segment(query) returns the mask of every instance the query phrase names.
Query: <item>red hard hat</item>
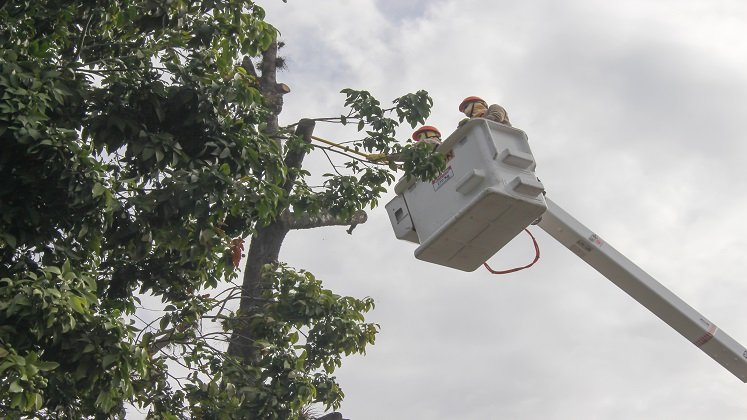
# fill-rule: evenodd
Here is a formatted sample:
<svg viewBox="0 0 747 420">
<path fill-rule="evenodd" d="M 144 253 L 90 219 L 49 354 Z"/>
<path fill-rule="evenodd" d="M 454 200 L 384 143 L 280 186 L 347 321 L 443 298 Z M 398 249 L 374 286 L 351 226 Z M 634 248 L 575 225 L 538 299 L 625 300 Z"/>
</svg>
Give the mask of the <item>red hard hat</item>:
<svg viewBox="0 0 747 420">
<path fill-rule="evenodd" d="M 484 103 L 485 102 L 482 98 L 475 96 L 471 96 L 467 97 L 461 102 L 459 106 L 459 111 L 463 113 L 465 109 L 469 103 L 479 101 Z"/>
<path fill-rule="evenodd" d="M 432 126 L 422 126 L 414 132 L 413 132 L 411 138 L 415 141 L 419 141 L 418 137 L 417 139 L 418 134 L 419 134 L 426 131 L 432 131 L 437 133 L 440 138 L 441 134 L 439 130 Z"/>
</svg>

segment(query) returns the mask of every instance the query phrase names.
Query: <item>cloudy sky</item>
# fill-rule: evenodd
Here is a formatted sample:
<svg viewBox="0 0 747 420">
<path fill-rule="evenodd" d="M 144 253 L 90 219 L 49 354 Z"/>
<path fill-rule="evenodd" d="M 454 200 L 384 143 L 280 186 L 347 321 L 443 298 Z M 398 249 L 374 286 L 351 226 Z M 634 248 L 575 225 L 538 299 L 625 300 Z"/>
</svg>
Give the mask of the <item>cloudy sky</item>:
<svg viewBox="0 0 747 420">
<path fill-rule="evenodd" d="M 265 2 L 269 20 L 282 32 L 289 69 L 278 78 L 293 90 L 286 98 L 282 124 L 304 117 L 338 116 L 342 111 L 342 88 L 366 89 L 385 101 L 425 88 L 436 102 L 429 122 L 449 134 L 461 117 L 456 108 L 463 97 L 475 94 L 506 107 L 514 125 L 528 134 L 549 197 L 742 344 L 747 344 L 747 221 L 747 134 L 747 3 L 739 0 L 634 0 L 625 2 L 528 0 L 516 1 L 290 0 Z M 369 222 L 347 235 L 342 227 L 291 233 L 280 257 L 295 267 L 311 270 L 338 294 L 373 297 L 378 305 L 368 318 L 383 329 L 367 355 L 348 358 L 338 375 L 347 396 L 341 411 L 352 420 L 381 419 L 740 419 L 747 418 L 747 386 L 538 228 L 532 230 L 540 242 L 542 258 L 533 269 L 497 277 L 482 269 L 467 273 L 415 260 L 413 244 L 396 240 L 383 207 L 369 212 Z M 533 249 L 527 236 L 520 236 L 489 261 L 494 268 L 509 268 L 532 261 Z M 356 133 L 319 123 L 314 134 L 342 141 L 354 138 Z M 310 161 L 312 169 L 327 170 L 324 157 Z M 399 132 L 403 142 L 411 132 Z"/>
</svg>

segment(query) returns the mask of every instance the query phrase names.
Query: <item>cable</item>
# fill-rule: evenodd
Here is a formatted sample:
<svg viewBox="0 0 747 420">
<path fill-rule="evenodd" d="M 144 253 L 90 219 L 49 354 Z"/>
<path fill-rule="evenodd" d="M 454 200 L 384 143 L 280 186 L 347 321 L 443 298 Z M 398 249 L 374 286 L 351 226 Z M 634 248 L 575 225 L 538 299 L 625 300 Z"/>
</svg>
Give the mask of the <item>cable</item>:
<svg viewBox="0 0 747 420">
<path fill-rule="evenodd" d="M 535 250 L 535 257 L 533 261 L 529 264 L 525 266 L 501 271 L 497 271 L 492 269 L 486 262 L 483 264 L 488 271 L 492 274 L 506 274 L 516 272 L 528 268 L 532 266 L 539 260 L 540 256 L 540 252 L 538 243 L 536 239 L 529 230 L 525 228 L 524 231 L 531 237 Z"/>
</svg>

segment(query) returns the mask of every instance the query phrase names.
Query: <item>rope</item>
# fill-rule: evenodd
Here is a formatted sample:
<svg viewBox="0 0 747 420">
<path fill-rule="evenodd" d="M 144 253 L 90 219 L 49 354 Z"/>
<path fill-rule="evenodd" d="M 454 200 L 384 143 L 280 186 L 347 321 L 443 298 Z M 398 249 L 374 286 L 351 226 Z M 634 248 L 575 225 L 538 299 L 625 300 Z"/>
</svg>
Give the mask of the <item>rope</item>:
<svg viewBox="0 0 747 420">
<path fill-rule="evenodd" d="M 387 156 L 383 154 L 366 154 L 338 143 L 336 143 L 326 139 L 312 135 L 311 138 L 313 139 L 331 146 L 339 148 L 347 152 L 355 154 L 360 156 L 374 163 L 381 163 L 382 161 L 386 161 Z"/>
<path fill-rule="evenodd" d="M 532 266 L 539 260 L 540 256 L 540 252 L 538 243 L 536 239 L 529 230 L 525 228 L 524 230 L 532 239 L 535 250 L 535 256 L 533 261 L 527 265 L 520 267 L 510 269 L 501 271 L 497 271 L 492 269 L 486 262 L 483 264 L 488 271 L 492 274 L 506 274 L 516 272 L 528 268 Z"/>
</svg>

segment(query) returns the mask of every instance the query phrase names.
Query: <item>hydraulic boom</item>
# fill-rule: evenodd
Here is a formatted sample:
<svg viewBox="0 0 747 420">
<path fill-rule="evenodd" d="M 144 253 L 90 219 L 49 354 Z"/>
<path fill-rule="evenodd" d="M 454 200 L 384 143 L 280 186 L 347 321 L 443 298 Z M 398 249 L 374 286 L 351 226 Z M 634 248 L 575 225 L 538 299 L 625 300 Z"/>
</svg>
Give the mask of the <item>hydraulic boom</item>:
<svg viewBox="0 0 747 420">
<path fill-rule="evenodd" d="M 561 208 L 550 199 L 546 199 L 547 210 L 538 224 L 541 228 L 645 307 L 741 380 L 747 383 L 747 349 L 666 288 Z"/>
</svg>

